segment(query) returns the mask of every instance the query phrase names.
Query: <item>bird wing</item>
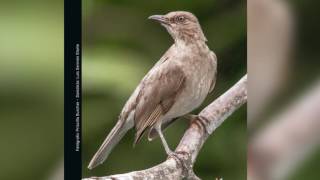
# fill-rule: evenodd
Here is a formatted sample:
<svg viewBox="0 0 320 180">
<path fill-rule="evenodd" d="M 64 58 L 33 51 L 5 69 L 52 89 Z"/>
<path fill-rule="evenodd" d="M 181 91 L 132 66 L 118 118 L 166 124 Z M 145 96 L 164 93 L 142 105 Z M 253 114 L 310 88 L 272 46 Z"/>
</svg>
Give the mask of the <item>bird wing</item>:
<svg viewBox="0 0 320 180">
<path fill-rule="evenodd" d="M 150 70 L 141 81 L 134 91 L 130 97 L 127 101 L 122 110 L 119 117 L 119 120 L 123 120 L 126 121 L 130 113 L 134 110 L 135 110 L 137 103 L 137 98 L 140 93 L 141 90 L 143 85 L 143 82 L 150 77 L 150 73 L 151 75 L 155 70 L 156 69 L 169 59 L 169 55 L 172 51 L 174 47 L 174 45 L 172 45 L 160 59 Z"/>
<path fill-rule="evenodd" d="M 164 62 L 148 74 L 148 75 L 141 83 L 141 88 L 136 101 L 135 118 L 136 135 L 134 143 L 135 144 L 138 142 L 146 130 L 154 125 L 164 115 L 168 112 L 174 103 L 177 95 L 180 93 L 184 86 L 186 77 L 184 73 L 180 67 L 176 64 L 169 60 Z"/>
</svg>

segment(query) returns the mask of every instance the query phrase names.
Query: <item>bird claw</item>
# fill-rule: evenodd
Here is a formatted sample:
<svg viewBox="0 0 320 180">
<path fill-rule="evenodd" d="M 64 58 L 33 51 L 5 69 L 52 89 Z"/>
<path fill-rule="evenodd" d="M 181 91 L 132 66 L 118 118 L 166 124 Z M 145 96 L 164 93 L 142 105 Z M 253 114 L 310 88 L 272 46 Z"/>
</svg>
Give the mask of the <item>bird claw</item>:
<svg viewBox="0 0 320 180">
<path fill-rule="evenodd" d="M 197 115 L 191 114 L 187 114 L 183 116 L 184 119 L 191 120 L 195 119 L 195 118 L 199 116 Z"/>
<path fill-rule="evenodd" d="M 176 160 L 178 160 L 178 163 L 180 161 L 179 154 L 173 151 L 171 151 L 166 154 L 168 154 L 168 158 L 172 158 Z"/>
</svg>

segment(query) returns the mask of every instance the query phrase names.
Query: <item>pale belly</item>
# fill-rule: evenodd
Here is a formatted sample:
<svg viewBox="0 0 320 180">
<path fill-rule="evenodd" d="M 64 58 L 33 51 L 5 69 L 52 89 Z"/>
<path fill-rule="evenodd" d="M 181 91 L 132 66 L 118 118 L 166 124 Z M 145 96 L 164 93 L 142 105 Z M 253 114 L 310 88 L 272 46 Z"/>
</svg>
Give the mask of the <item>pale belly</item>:
<svg viewBox="0 0 320 180">
<path fill-rule="evenodd" d="M 208 95 L 212 81 L 216 72 L 216 67 L 215 60 L 213 56 L 202 56 L 209 52 L 205 52 L 201 55 L 192 57 L 179 53 L 177 53 L 178 56 L 174 58 L 176 62 L 183 70 L 186 77 L 186 82 L 184 90 L 176 97 L 176 101 L 169 111 L 163 116 L 162 123 L 169 121 L 174 118 L 183 116 L 189 113 L 200 106 Z M 182 48 L 181 52 L 189 50 L 183 49 Z M 199 58 L 196 60 L 193 58 Z"/>
<path fill-rule="evenodd" d="M 213 72 L 209 72 L 206 70 L 204 70 L 198 74 L 195 74 L 191 79 L 190 74 L 188 81 L 187 81 L 185 90 L 181 92 L 181 93 L 177 98 L 177 100 L 170 110 L 164 117 L 163 122 L 171 120 L 171 119 L 185 115 L 189 113 L 195 109 L 200 106 L 205 99 L 208 94 L 210 87 L 213 75 Z M 192 79 L 194 80 L 189 80 Z"/>
</svg>

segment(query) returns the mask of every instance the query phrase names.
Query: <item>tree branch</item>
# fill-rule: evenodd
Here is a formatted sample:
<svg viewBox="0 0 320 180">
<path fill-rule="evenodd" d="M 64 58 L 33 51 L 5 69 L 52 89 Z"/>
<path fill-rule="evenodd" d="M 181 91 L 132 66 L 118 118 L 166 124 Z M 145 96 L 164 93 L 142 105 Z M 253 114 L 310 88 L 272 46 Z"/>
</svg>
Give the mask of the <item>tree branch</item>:
<svg viewBox="0 0 320 180">
<path fill-rule="evenodd" d="M 247 75 L 246 75 L 226 92 L 213 102 L 200 112 L 196 118 L 192 119 L 190 127 L 186 131 L 175 151 L 176 155 L 167 157 L 167 160 L 160 164 L 148 169 L 121 174 L 102 177 L 96 177 L 86 178 L 82 180 L 131 180 L 154 179 L 165 179 L 172 180 L 181 179 L 200 180 L 193 172 L 193 165 L 200 150 L 206 140 L 224 121 L 228 117 L 236 110 L 247 101 Z"/>
<path fill-rule="evenodd" d="M 301 165 L 303 161 L 315 151 L 316 151 L 320 144 L 320 113 L 319 109 L 320 99 L 320 80 L 317 84 L 295 101 L 294 101 L 278 114 L 270 119 L 265 127 L 255 134 L 253 138 L 249 139 L 248 146 L 248 180 L 274 180 L 285 179 Z"/>
</svg>

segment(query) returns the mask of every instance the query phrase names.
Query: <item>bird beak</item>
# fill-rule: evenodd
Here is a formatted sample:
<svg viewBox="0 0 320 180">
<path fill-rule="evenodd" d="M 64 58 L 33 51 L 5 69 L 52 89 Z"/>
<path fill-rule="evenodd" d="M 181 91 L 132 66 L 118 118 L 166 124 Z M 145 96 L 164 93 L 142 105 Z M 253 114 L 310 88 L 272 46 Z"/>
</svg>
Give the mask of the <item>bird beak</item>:
<svg viewBox="0 0 320 180">
<path fill-rule="evenodd" d="M 165 15 L 151 15 L 153 16 L 149 16 L 148 19 L 154 20 L 161 23 L 162 24 L 167 24 L 168 25 L 169 24 L 168 19 L 163 16 Z"/>
</svg>

